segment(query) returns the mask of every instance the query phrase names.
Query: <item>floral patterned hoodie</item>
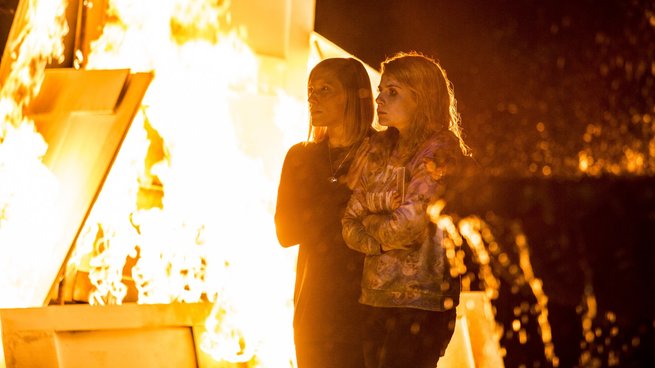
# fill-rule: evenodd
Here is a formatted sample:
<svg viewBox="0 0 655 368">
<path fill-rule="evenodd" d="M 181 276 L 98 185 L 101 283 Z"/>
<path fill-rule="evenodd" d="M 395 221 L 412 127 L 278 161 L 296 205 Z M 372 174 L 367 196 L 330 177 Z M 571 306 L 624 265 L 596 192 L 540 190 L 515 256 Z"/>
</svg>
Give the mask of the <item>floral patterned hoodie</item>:
<svg viewBox="0 0 655 368">
<path fill-rule="evenodd" d="M 442 243 L 442 232 L 431 222 L 427 213 L 428 206 L 437 200 L 444 189 L 444 176 L 457 159 L 457 145 L 451 135 L 443 133 L 432 136 L 419 147 L 408 153 L 403 153 L 391 142 L 388 131 L 375 134 L 359 153 L 355 163 L 361 166 L 361 175 L 356 184 L 342 221 L 344 240 L 350 248 L 365 254 L 360 303 L 378 307 L 405 307 L 436 311 L 442 311 L 455 307 L 459 302 L 460 279 L 451 277 L 448 263 Z"/>
</svg>

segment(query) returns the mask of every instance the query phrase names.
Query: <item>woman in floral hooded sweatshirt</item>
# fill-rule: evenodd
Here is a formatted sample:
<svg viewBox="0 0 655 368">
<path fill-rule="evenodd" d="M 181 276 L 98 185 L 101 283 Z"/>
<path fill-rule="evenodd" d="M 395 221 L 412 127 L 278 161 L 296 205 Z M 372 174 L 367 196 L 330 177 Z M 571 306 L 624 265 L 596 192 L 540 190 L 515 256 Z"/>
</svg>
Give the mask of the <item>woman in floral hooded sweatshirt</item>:
<svg viewBox="0 0 655 368">
<path fill-rule="evenodd" d="M 354 181 L 354 191 L 342 220 L 344 240 L 349 247 L 365 255 L 360 303 L 369 306 L 365 347 L 366 367 L 435 367 L 451 338 L 455 323 L 455 308 L 459 301 L 460 277 L 451 275 L 442 242 L 442 233 L 430 220 L 426 210 L 443 195 L 445 174 L 457 166 L 460 159 L 470 154 L 462 140 L 453 89 L 442 67 L 432 59 L 416 53 L 400 53 L 382 63 L 382 74 L 377 100 L 378 123 L 389 128 L 369 138 L 360 149 L 354 164 L 362 167 L 360 177 Z"/>
</svg>

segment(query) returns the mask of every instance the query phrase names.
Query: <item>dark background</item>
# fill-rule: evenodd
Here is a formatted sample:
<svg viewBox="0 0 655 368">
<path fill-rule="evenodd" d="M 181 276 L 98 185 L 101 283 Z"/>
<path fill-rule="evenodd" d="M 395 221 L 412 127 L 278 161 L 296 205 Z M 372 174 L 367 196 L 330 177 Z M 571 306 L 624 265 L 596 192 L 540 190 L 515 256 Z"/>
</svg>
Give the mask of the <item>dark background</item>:
<svg viewBox="0 0 655 368">
<path fill-rule="evenodd" d="M 478 164 L 476 177 L 454 178 L 448 209 L 458 216 L 479 215 L 491 229 L 501 248 L 491 254 L 494 274 L 501 279 L 500 296 L 494 302 L 498 321 L 506 328 L 501 343 L 507 350 L 506 367 L 545 367 L 553 364 L 545 357 L 537 325 L 534 295 L 517 274 L 499 261 L 501 253 L 510 257 L 510 266 L 519 264 L 514 240 L 518 230 L 527 236 L 535 275 L 544 282 L 556 352 L 562 367 L 584 366 L 655 367 L 655 39 L 655 2 L 642 0 L 608 1 L 467 0 L 449 1 L 421 0 L 316 0 L 315 31 L 378 70 L 381 61 L 399 51 L 419 51 L 440 61 L 454 84 L 465 135 Z M 583 339 L 582 321 L 593 295 L 598 311 L 590 323 L 595 338 Z M 522 344 L 509 326 L 513 319 L 522 319 L 529 338 Z M 467 259 L 474 288 L 484 288 L 475 275 L 477 264 L 469 251 Z M 586 173 L 579 169 L 579 156 L 593 157 Z M 633 157 L 642 157 L 639 165 Z"/>
<path fill-rule="evenodd" d="M 643 0 L 549 0 L 466 0 L 448 1 L 426 0 L 316 0 L 315 30 L 378 70 L 381 61 L 399 51 L 416 50 L 439 60 L 453 82 L 468 142 L 474 149 L 477 158 L 488 172 L 517 175 L 542 174 L 544 166 L 549 166 L 552 175 L 578 175 L 578 152 L 585 148 L 592 152 L 603 172 L 618 171 L 612 165 L 626 168 L 622 160 L 624 146 L 648 157 L 648 168 L 637 174 L 655 173 L 655 160 L 646 143 L 654 137 L 655 11 L 655 2 Z M 589 129 L 590 124 L 601 126 L 600 133 Z M 542 132 L 536 128 L 540 121 L 544 127 Z"/>
</svg>

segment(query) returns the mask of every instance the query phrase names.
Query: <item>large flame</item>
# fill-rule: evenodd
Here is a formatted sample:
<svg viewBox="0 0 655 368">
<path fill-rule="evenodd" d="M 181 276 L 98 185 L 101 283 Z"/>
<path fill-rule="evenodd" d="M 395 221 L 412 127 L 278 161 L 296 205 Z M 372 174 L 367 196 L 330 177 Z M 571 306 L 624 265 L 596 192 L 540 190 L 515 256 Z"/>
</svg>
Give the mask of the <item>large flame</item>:
<svg viewBox="0 0 655 368">
<path fill-rule="evenodd" d="M 53 60 L 60 61 L 63 56 L 63 36 L 69 31 L 64 15 L 66 5 L 64 1 L 57 2 L 32 0 L 24 4 L 22 25 L 5 52 L 10 64 L 9 72 L 4 79 L 0 93 L 0 271 L 0 290 L 4 290 L 0 298 L 0 307 L 23 307 L 40 305 L 43 300 L 35 300 L 33 295 L 34 285 L 41 282 L 36 271 L 29 268 L 34 266 L 34 254 L 47 255 L 40 261 L 49 262 L 48 255 L 53 245 L 50 237 L 54 207 L 58 184 L 55 177 L 42 162 L 47 146 L 42 136 L 36 131 L 34 123 L 22 113 L 37 94 L 44 78 L 46 65 Z"/>
<path fill-rule="evenodd" d="M 275 124 L 283 133 L 285 143 L 300 141 L 304 126 L 282 124 L 303 115 L 304 104 L 280 92 L 275 95 L 262 95 L 258 80 L 260 69 L 258 58 L 237 33 L 228 29 L 227 1 L 220 5 L 212 1 L 109 1 L 108 22 L 85 62 L 88 69 L 128 68 L 139 71 L 154 71 L 155 77 L 144 98 L 142 112 L 133 125 L 81 237 L 74 262 L 87 264 L 94 288 L 90 303 L 121 303 L 126 294 L 123 270 L 127 257 L 138 259 L 130 274 L 138 290 L 138 303 L 194 302 L 206 299 L 215 303 L 201 342 L 202 348 L 217 360 L 248 362 L 249 366 L 290 366 L 294 360 L 292 329 L 292 290 L 294 283 L 295 253 L 281 248 L 276 241 L 272 217 L 278 176 L 284 152 L 278 152 L 279 159 L 270 167 L 247 151 L 239 137 L 244 126 L 258 127 L 242 121 L 252 115 L 251 110 L 274 105 L 269 116 L 257 124 Z M 161 161 L 144 168 L 149 143 L 144 124 L 152 128 L 164 143 Z M 162 190 L 161 202 L 137 206 L 139 192 L 145 187 Z"/>
</svg>

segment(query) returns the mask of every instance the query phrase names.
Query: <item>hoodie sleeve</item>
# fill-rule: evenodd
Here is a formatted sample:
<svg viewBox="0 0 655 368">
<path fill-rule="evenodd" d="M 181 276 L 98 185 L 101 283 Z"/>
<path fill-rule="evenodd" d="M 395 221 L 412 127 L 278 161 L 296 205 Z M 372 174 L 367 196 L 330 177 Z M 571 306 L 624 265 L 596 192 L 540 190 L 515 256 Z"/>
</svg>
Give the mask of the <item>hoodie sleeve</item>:
<svg viewBox="0 0 655 368">
<path fill-rule="evenodd" d="M 356 187 L 349 201 L 344 215 L 342 221 L 342 234 L 345 241 L 349 248 L 367 255 L 378 255 L 382 253 L 381 245 L 378 241 L 368 234 L 362 221 L 369 215 L 369 211 L 365 208 L 365 195 L 364 190 L 360 182 Z"/>
<path fill-rule="evenodd" d="M 432 145 L 415 156 L 409 166 L 410 176 L 405 198 L 402 204 L 393 211 L 372 216 L 364 220 L 365 232 L 382 246 L 382 250 L 406 249 L 416 243 L 420 243 L 428 233 L 428 225 L 430 220 L 427 214 L 427 208 L 438 196 L 443 189 L 443 176 L 446 171 L 450 161 L 442 152 L 438 152 L 438 147 Z"/>
<path fill-rule="evenodd" d="M 362 144 L 355 157 L 349 173 L 348 185 L 353 188 L 353 192 L 349 200 L 342 218 L 342 235 L 347 246 L 356 251 L 369 255 L 376 255 L 381 254 L 381 245 L 367 233 L 362 221 L 371 214 L 366 205 L 366 173 L 370 168 L 369 156 L 373 147 L 368 137 Z"/>
</svg>

